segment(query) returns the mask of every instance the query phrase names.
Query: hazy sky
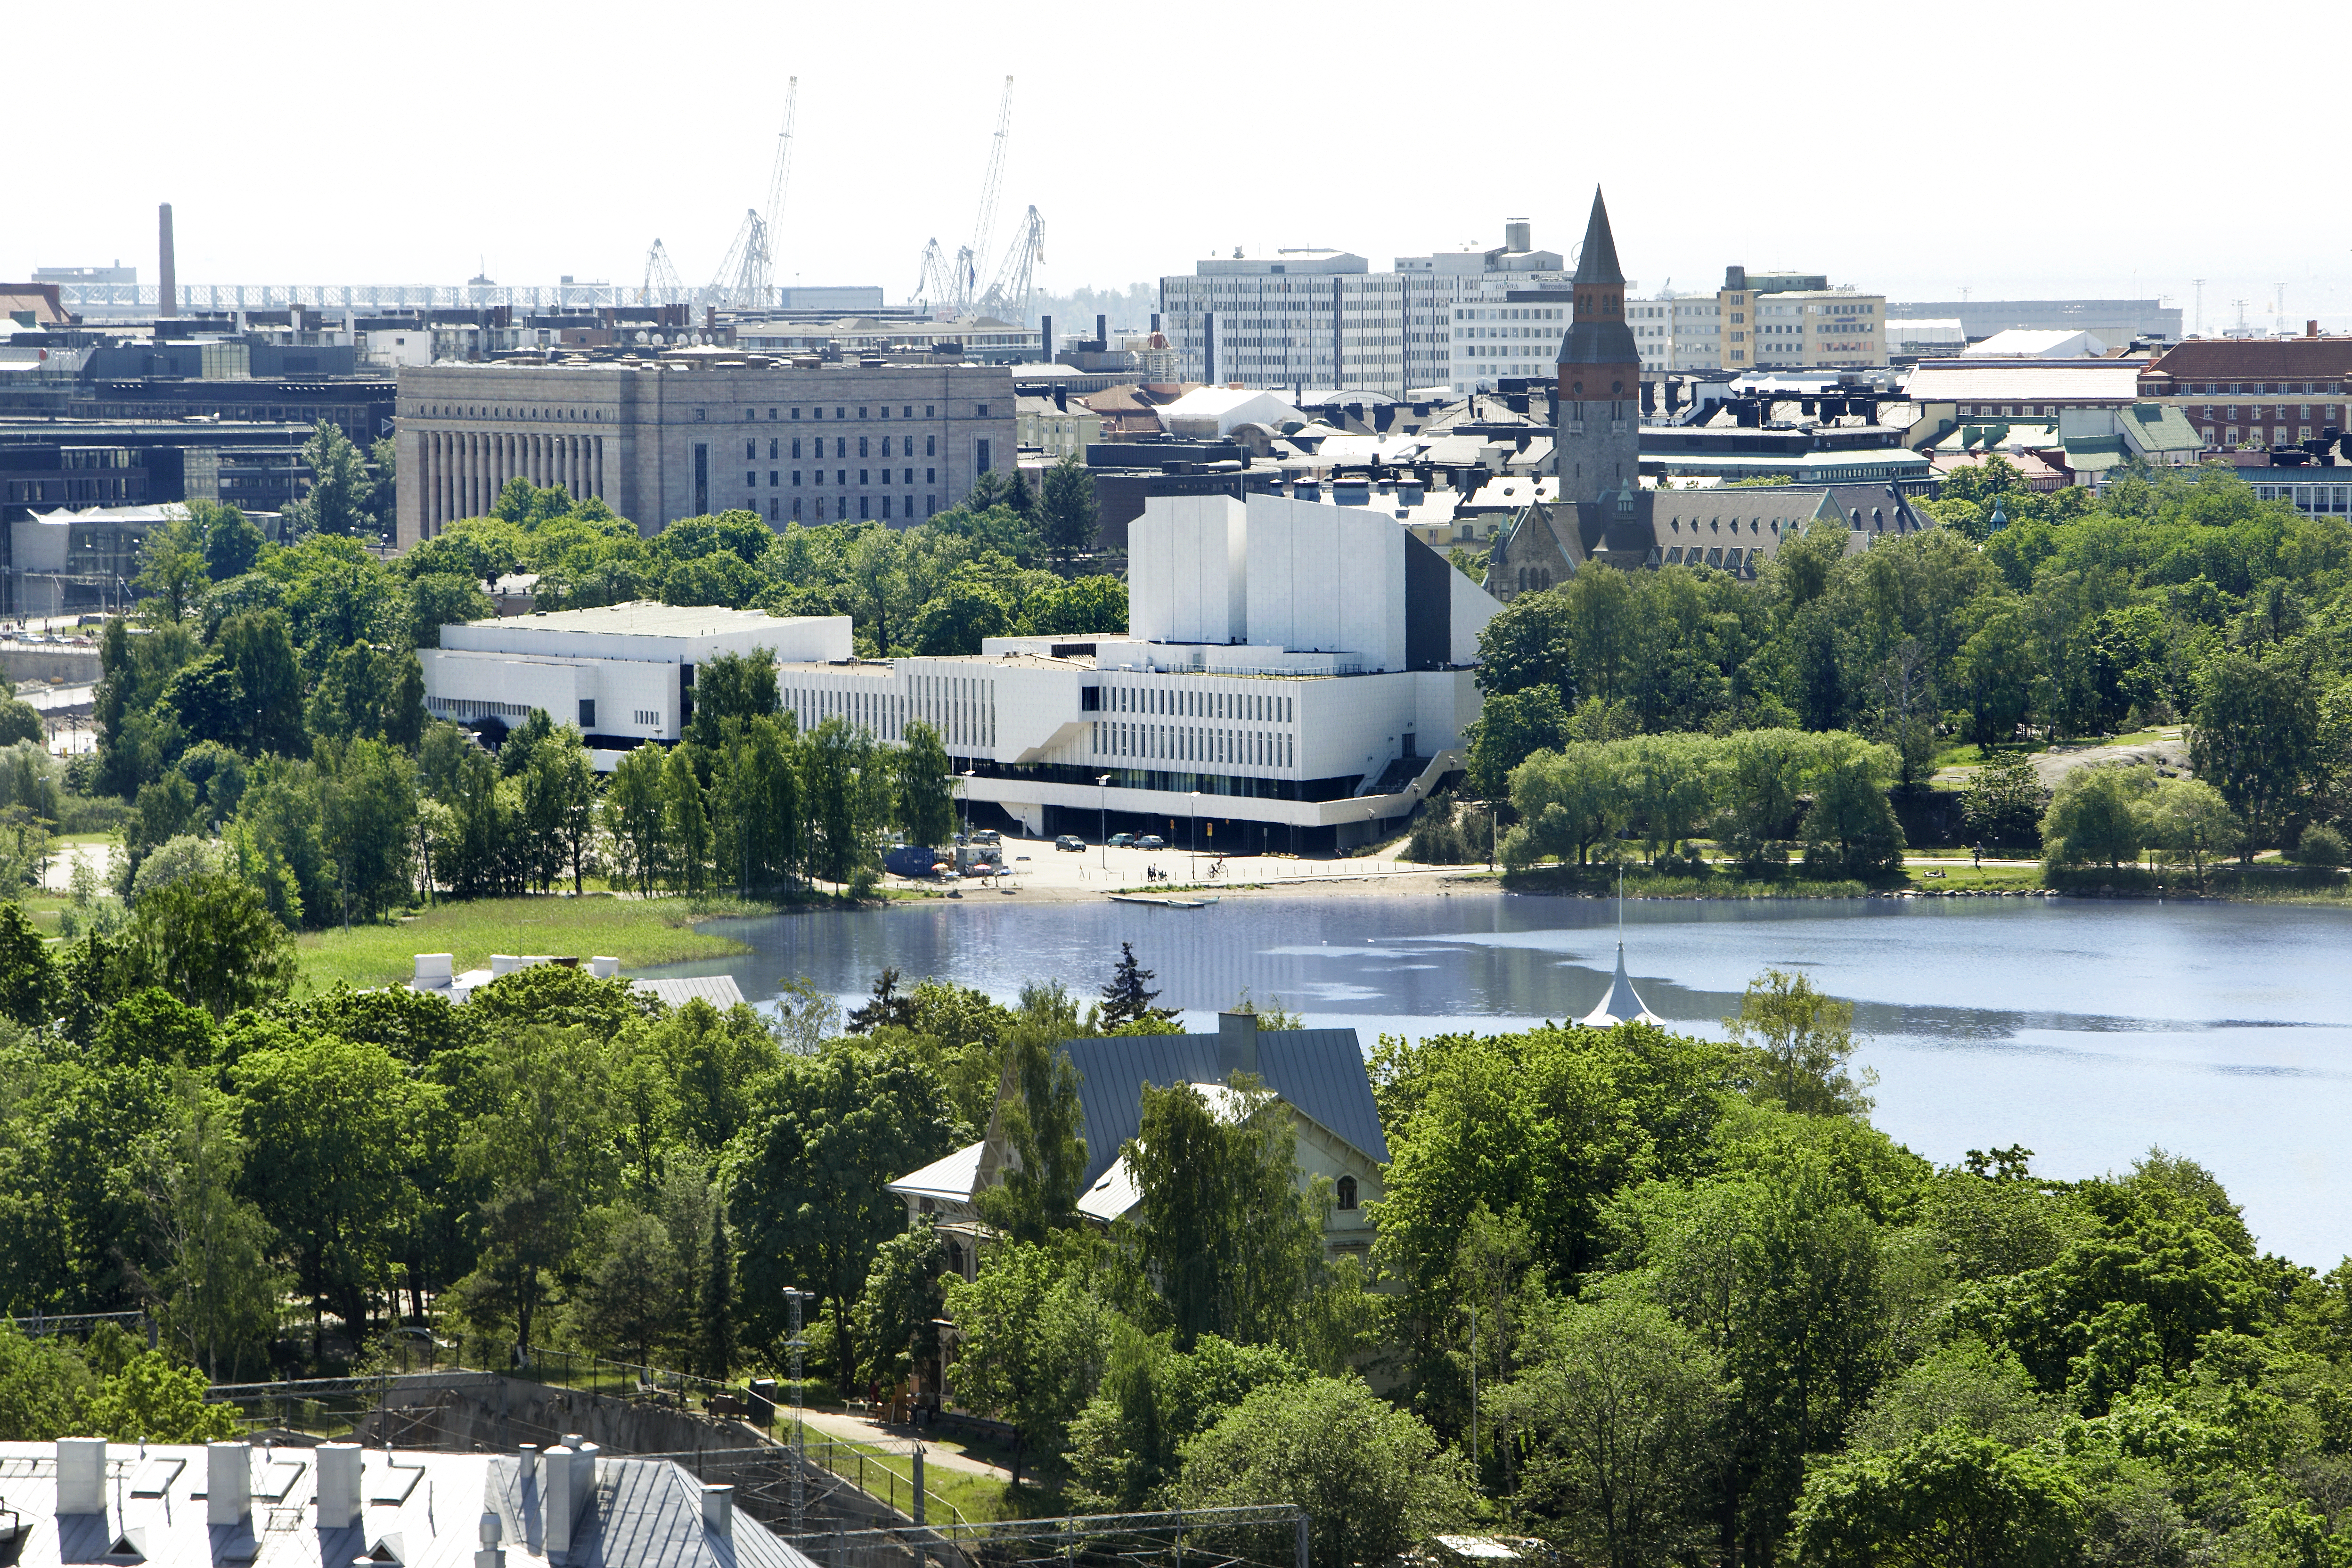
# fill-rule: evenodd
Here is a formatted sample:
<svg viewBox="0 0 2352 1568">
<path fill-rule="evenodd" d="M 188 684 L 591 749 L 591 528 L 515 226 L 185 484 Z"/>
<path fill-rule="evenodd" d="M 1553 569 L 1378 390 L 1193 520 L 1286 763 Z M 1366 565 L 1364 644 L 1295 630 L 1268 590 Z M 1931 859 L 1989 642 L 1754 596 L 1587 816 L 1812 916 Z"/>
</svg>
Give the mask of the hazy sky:
<svg viewBox="0 0 2352 1568">
<path fill-rule="evenodd" d="M 154 279 L 156 202 L 174 203 L 183 282 L 457 283 L 483 266 L 499 282 L 637 279 L 658 235 L 690 283 L 709 279 L 750 205 L 764 205 L 788 77 L 800 78 L 799 131 L 777 270 L 780 282 L 877 283 L 905 298 L 927 238 L 968 241 L 1004 75 L 1017 77 L 996 251 L 1034 203 L 1046 223 L 1042 285 L 1061 291 L 1186 271 L 1200 255 L 1322 245 L 1356 250 L 1384 269 L 1397 255 L 1499 241 L 1506 217 L 1531 218 L 1538 245 L 1566 251 L 1579 236 L 1594 182 L 1606 185 L 1624 267 L 1645 288 L 1713 289 L 1726 263 L 1805 268 L 1900 298 L 2163 294 L 2187 308 L 2202 275 L 2206 325 L 2270 317 L 2282 281 L 2287 317 L 2352 317 L 2352 226 L 2310 62 L 2341 58 L 2352 22 L 2332 5 L 2280 17 L 2182 5 L 2017 7 L 1310 4 L 782 5 L 707 0 L 623 7 L 425 0 L 387 8 L 253 2 L 214 9 L 133 2 L 103 9 L 25 5 L 11 18 L 10 50 L 47 88 L 16 100 L 14 197 L 0 207 L 0 277 L 121 259 Z"/>
</svg>

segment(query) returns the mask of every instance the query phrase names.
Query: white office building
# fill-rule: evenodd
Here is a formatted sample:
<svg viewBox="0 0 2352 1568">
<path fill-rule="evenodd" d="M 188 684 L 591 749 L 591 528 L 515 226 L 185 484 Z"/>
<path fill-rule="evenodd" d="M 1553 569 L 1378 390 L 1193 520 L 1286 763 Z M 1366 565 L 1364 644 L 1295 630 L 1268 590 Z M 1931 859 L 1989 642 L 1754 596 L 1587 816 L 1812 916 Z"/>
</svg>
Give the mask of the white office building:
<svg viewBox="0 0 2352 1568">
<path fill-rule="evenodd" d="M 1501 605 L 1381 510 L 1271 495 L 1151 498 L 1129 531 L 1130 626 L 1125 635 L 989 638 L 979 656 L 855 658 L 849 620 L 637 604 L 444 626 L 441 648 L 423 650 L 428 710 L 450 721 L 519 723 L 535 709 L 582 727 L 604 772 L 633 745 L 677 742 L 691 713 L 695 667 L 722 653 L 775 652 L 781 703 L 805 731 L 836 717 L 893 744 L 919 720 L 938 729 L 972 804 L 993 803 L 1033 832 L 1159 831 L 1197 822 L 1214 847 L 1311 851 L 1360 842 L 1406 815 L 1461 766 L 1465 731 L 1480 709 L 1474 676 L 1478 634 Z"/>
<path fill-rule="evenodd" d="M 493 717 L 512 729 L 536 709 L 584 732 L 599 771 L 610 772 L 625 751 L 647 742 L 676 742 L 690 717 L 695 668 L 715 657 L 769 648 L 782 660 L 846 660 L 851 653 L 852 623 L 848 616 L 782 617 L 716 606 L 686 607 L 644 603 L 445 625 L 437 649 L 420 649 L 429 713 L 469 726 Z"/>
<path fill-rule="evenodd" d="M 779 672 L 783 704 L 806 727 L 840 716 L 892 742 L 917 719 L 939 727 L 971 802 L 996 804 L 1031 832 L 1201 832 L 1213 847 L 1310 851 L 1360 842 L 1410 812 L 1462 763 L 1464 731 L 1481 702 L 1473 677 L 1478 633 L 1500 605 L 1381 511 L 1274 496 L 1152 498 L 1129 531 L 1130 627 L 1126 637 L 994 637 L 977 657 L 791 662 Z"/>
<path fill-rule="evenodd" d="M 1624 315 L 1641 353 L 1641 368 L 1646 374 L 1716 369 L 1722 366 L 1722 307 L 1715 296 L 1688 295 L 1663 289 L 1659 295 L 1643 298 L 1628 297 Z"/>
<path fill-rule="evenodd" d="M 1511 293 L 1566 286 L 1561 255 L 1532 248 L 1530 224 L 1510 219 L 1499 247 L 1396 258 L 1391 272 L 1374 273 L 1364 257 L 1329 249 L 1282 251 L 1270 258 L 1213 258 L 1200 260 L 1192 274 L 1162 277 L 1160 289 L 1163 327 L 1185 378 L 1254 387 L 1314 387 L 1381 392 L 1398 396 L 1442 387 L 1456 394 L 1492 387 L 1500 375 L 1549 376 L 1560 331 L 1553 329 L 1548 346 L 1523 329 L 1536 318 L 1509 310 Z"/>
</svg>

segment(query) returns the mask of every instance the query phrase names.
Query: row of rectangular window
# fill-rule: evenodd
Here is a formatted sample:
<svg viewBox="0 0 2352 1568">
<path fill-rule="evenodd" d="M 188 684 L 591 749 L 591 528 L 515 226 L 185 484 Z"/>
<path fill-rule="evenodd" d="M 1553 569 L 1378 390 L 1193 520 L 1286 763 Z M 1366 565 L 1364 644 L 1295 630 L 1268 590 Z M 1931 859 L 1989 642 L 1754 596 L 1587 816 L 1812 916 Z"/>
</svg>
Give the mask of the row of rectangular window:
<svg viewBox="0 0 2352 1568">
<path fill-rule="evenodd" d="M 1101 689 L 1102 695 L 1096 701 L 1091 688 L 1082 693 L 1083 707 L 1092 710 L 1098 700 L 1104 710 L 1114 711 L 1279 722 L 1295 722 L 1295 697 L 1271 692 L 1228 692 L 1215 690 L 1130 686 L 1113 684 Z"/>
<path fill-rule="evenodd" d="M 841 496 L 831 518 L 827 516 L 826 497 L 814 497 L 814 520 L 818 522 L 848 521 L 850 498 Z M 771 498 L 766 503 L 766 517 L 772 521 L 787 521 L 780 499 Z M 871 509 L 874 498 L 862 495 L 856 498 L 858 520 L 872 520 L 875 515 Z M 886 521 L 894 521 L 893 497 L 887 494 L 880 497 L 879 519 Z M 791 502 L 788 521 L 803 521 L 803 500 L 795 496 Z M 903 520 L 913 521 L 917 515 L 914 496 L 904 497 Z M 925 497 L 925 517 L 936 515 L 940 510 L 936 495 Z M 746 509 L 757 513 L 761 510 L 757 497 L 747 499 Z"/>
<path fill-rule="evenodd" d="M 874 470 L 863 468 L 857 470 L 859 486 L 867 486 L 877 482 L 869 477 Z M 803 470 L 789 470 L 791 487 L 801 487 L 803 482 Z M 836 488 L 848 488 L 847 469 L 835 469 Z M 782 488 L 780 482 L 781 470 L 769 470 L 767 482 L 770 488 Z M 758 470 L 746 470 L 746 486 L 756 489 L 759 484 Z M 915 482 L 913 468 L 907 468 L 898 483 L 909 486 Z M 811 483 L 822 487 L 825 469 L 807 470 L 813 477 Z M 936 468 L 926 467 L 924 483 L 936 484 Z M 890 469 L 883 468 L 878 483 L 891 485 Z"/>
<path fill-rule="evenodd" d="M 783 439 L 772 437 L 768 442 L 767 458 L 773 460 L 782 455 Z M 803 438 L 790 438 L 789 457 L 796 461 L 803 457 Z M 848 457 L 848 437 L 837 437 L 835 442 L 836 458 Z M 824 457 L 823 437 L 812 438 L 812 457 L 820 460 Z M 868 458 L 870 437 L 857 437 L 857 457 Z M 758 460 L 757 440 L 746 440 L 746 461 Z M 936 437 L 925 437 L 924 456 L 936 457 Z M 882 437 L 879 456 L 887 458 L 892 456 L 890 437 Z M 914 437 L 904 437 L 900 455 L 912 458 Z"/>
<path fill-rule="evenodd" d="M 1099 721 L 1092 724 L 1094 755 L 1229 763 L 1248 766 L 1287 767 L 1296 765 L 1294 738 L 1286 732 Z"/>
<path fill-rule="evenodd" d="M 981 403 L 973 405 L 975 418 L 990 418 L 990 404 Z M 838 422 L 850 418 L 847 405 L 835 405 L 833 417 Z M 856 408 L 856 419 L 869 419 L 871 405 L 861 405 Z M 814 406 L 809 411 L 813 420 L 822 420 L 825 417 L 823 406 Z M 789 420 L 803 419 L 803 408 L 796 406 L 789 408 Z M 742 412 L 745 421 L 756 421 L 759 410 L 746 407 Z M 901 418 L 914 418 L 913 405 L 901 405 Z M 922 417 L 936 418 L 936 405 L 926 405 Z M 698 422 L 707 420 L 707 408 L 696 407 L 695 417 Z M 771 406 L 767 411 L 767 417 L 771 422 L 779 419 L 779 408 Z M 891 416 L 888 405 L 879 405 L 879 417 L 886 420 Z"/>
</svg>

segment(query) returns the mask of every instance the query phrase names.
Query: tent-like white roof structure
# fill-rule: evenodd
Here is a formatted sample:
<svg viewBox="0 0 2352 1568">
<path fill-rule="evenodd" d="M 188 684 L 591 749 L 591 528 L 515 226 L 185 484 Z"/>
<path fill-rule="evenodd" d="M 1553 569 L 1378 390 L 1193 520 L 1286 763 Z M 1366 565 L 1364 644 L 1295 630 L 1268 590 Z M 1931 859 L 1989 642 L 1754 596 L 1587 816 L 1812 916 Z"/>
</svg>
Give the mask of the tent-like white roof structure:
<svg viewBox="0 0 2352 1568">
<path fill-rule="evenodd" d="M 1618 943 L 1615 971 L 1610 992 L 1601 1005 L 1580 1020 L 1584 1026 L 1593 1027 L 1610 1027 L 1622 1023 L 1637 1022 L 1663 1025 L 1665 1021 L 1651 1013 L 1634 990 L 1626 973 L 1622 941 Z"/>
</svg>

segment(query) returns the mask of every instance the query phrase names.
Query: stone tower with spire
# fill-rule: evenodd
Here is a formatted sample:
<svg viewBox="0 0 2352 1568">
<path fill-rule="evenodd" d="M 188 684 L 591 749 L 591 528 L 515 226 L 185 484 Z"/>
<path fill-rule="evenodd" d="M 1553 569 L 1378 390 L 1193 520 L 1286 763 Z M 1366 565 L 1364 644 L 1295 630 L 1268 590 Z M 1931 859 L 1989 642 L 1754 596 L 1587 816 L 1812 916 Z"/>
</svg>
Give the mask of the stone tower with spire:
<svg viewBox="0 0 2352 1568">
<path fill-rule="evenodd" d="M 1572 318 L 1559 353 L 1556 443 L 1560 500 L 1570 503 L 1591 503 L 1609 493 L 1638 489 L 1640 354 L 1625 320 L 1625 286 L 1601 193 L 1597 187 L 1573 284 Z"/>
</svg>

